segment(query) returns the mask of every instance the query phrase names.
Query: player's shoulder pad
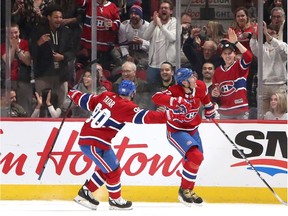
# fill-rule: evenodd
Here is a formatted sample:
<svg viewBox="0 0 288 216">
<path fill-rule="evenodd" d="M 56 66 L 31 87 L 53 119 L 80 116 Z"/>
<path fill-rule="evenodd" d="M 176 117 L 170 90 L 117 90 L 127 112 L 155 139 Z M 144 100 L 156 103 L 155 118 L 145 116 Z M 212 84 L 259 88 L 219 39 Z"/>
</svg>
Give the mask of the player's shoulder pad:
<svg viewBox="0 0 288 216">
<path fill-rule="evenodd" d="M 196 83 L 199 88 L 205 88 L 206 90 L 206 84 L 201 80 L 197 80 Z"/>
</svg>

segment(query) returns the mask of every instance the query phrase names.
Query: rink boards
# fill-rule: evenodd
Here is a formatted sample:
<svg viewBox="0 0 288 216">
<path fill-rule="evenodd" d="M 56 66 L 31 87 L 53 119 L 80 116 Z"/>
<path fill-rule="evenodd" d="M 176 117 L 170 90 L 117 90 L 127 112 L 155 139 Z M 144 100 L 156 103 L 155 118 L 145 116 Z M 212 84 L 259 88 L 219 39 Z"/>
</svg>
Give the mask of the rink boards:
<svg viewBox="0 0 288 216">
<path fill-rule="evenodd" d="M 260 177 L 238 153 L 235 148 L 213 122 L 203 122 L 199 128 L 204 150 L 204 160 L 198 174 L 195 190 L 207 202 L 267 203 L 278 203 L 278 201 L 270 190 L 261 179 L 262 177 L 282 199 L 287 202 L 287 122 L 281 121 L 276 122 L 258 121 L 237 122 L 233 121 L 219 121 L 220 126 L 256 169 L 260 175 Z M 61 120 L 41 119 L 1 119 L 1 155 L 0 159 L 1 177 L 1 200 L 71 200 L 77 193 L 80 187 L 92 174 L 94 170 L 94 166 L 92 162 L 83 156 L 77 144 L 79 132 L 84 120 L 66 120 L 59 134 L 54 147 L 43 174 L 39 181 L 38 178 L 58 131 Z M 122 182 L 122 195 L 134 201 L 145 202 L 177 202 L 177 193 L 180 182 L 182 166 L 182 160 L 179 154 L 166 140 L 165 125 L 139 125 L 127 124 L 123 129 L 113 140 L 114 148 L 123 169 Z M 107 192 L 104 187 L 95 193 L 99 200 L 107 201 Z"/>
</svg>

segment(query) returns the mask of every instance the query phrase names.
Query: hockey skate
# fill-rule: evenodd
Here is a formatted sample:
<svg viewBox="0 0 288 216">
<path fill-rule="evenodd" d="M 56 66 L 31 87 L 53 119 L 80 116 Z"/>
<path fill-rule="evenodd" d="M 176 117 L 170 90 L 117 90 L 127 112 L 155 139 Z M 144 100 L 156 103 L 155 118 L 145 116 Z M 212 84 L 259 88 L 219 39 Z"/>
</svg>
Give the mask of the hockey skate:
<svg viewBox="0 0 288 216">
<path fill-rule="evenodd" d="M 112 210 L 131 210 L 132 208 L 132 203 L 131 201 L 127 201 L 121 197 L 120 197 L 117 199 L 111 199 L 109 196 L 109 209 Z"/>
<path fill-rule="evenodd" d="M 203 201 L 201 197 L 199 197 L 196 193 L 191 190 L 187 189 L 182 189 L 180 186 L 178 193 L 178 200 L 185 205 L 190 207 L 193 203 L 197 205 L 202 205 Z"/>
<path fill-rule="evenodd" d="M 98 205 L 99 205 L 99 201 L 96 200 L 93 196 L 92 192 L 84 185 L 83 185 L 79 191 L 77 196 L 74 199 L 75 202 L 79 204 L 92 210 L 96 210 Z"/>
</svg>

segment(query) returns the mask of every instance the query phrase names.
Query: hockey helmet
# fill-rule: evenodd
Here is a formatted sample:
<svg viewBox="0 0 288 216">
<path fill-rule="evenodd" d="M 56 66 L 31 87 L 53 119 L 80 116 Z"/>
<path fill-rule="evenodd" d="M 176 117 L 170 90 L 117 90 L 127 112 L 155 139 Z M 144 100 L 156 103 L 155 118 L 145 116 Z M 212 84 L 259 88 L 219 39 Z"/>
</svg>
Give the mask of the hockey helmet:
<svg viewBox="0 0 288 216">
<path fill-rule="evenodd" d="M 134 83 L 132 81 L 128 80 L 122 80 L 118 87 L 118 94 L 120 95 L 133 97 L 133 96 L 136 92 L 136 87 Z"/>
<path fill-rule="evenodd" d="M 188 81 L 188 80 L 191 76 L 193 73 L 193 71 L 191 69 L 187 68 L 180 68 L 176 71 L 175 76 L 175 80 L 177 84 L 182 85 L 183 80 L 184 81 Z"/>
</svg>

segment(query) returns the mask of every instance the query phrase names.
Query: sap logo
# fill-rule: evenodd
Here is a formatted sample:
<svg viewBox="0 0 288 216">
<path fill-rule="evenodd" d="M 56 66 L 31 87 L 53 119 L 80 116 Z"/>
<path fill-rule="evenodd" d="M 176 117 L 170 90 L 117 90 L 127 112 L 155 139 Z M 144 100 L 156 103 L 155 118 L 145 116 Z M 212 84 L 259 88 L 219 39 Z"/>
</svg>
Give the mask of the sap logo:
<svg viewBox="0 0 288 216">
<path fill-rule="evenodd" d="M 266 173 L 272 176 L 280 173 L 287 174 L 287 136 L 286 131 L 268 131 L 266 135 L 260 131 L 243 131 L 237 134 L 235 138 L 235 143 L 239 146 L 244 148 L 240 149 L 243 154 L 251 163 L 257 171 Z M 253 169 L 245 162 L 241 162 L 230 165 L 233 167 L 247 166 L 247 169 Z M 231 152 L 235 158 L 243 159 L 236 149 Z M 267 143 L 264 146 L 263 141 L 267 139 Z M 279 159 L 279 155 L 281 155 L 283 159 Z M 277 160 L 275 157 L 277 153 Z"/>
</svg>

